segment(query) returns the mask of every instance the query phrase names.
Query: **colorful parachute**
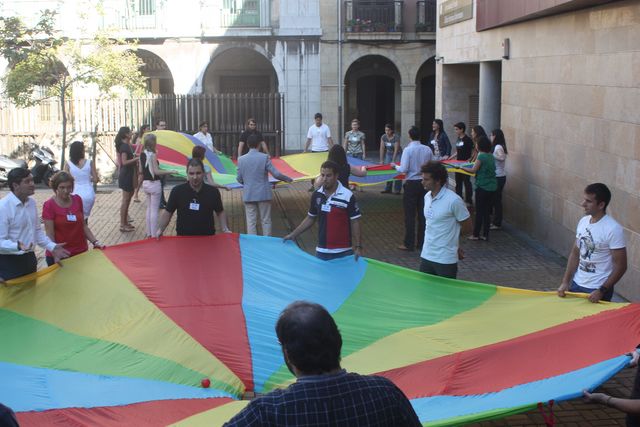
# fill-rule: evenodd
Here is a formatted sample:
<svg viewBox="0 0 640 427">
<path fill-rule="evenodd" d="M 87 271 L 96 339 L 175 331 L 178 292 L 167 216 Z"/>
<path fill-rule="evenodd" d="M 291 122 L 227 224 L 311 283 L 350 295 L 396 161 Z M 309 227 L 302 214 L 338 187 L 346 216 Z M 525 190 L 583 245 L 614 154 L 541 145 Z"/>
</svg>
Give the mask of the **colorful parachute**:
<svg viewBox="0 0 640 427">
<path fill-rule="evenodd" d="M 321 261 L 276 238 L 227 234 L 207 237 L 178 237 L 141 241 L 88 252 L 67 260 L 63 268 L 54 267 L 0 287 L 0 401 L 16 410 L 22 426 L 65 425 L 221 425 L 248 402 L 238 400 L 245 391 L 266 392 L 294 380 L 285 368 L 274 330 L 278 314 L 290 301 L 303 299 L 321 303 L 333 314 L 343 335 L 342 365 L 346 370 L 389 377 L 407 394 L 424 425 L 452 425 L 508 415 L 534 408 L 538 402 L 576 398 L 584 388 L 592 388 L 607 380 L 629 361 L 623 354 L 640 342 L 640 304 L 589 303 L 585 298 L 570 297 L 561 299 L 551 292 L 534 292 L 434 277 L 369 259 Z M 204 378 L 210 381 L 208 389 L 202 386 Z"/>
<path fill-rule="evenodd" d="M 185 166 L 191 154 L 194 145 L 206 146 L 196 138 L 187 134 L 170 131 L 155 131 L 158 142 L 158 158 L 163 169 L 169 169 L 175 171 L 176 175 L 186 177 Z M 302 153 L 284 156 L 277 158 L 272 158 L 272 163 L 281 172 L 297 181 L 311 179 L 319 174 L 320 166 L 327 158 L 327 153 Z M 236 182 L 236 167 L 232 160 L 224 155 L 219 155 L 207 148 L 205 164 L 211 167 L 214 181 L 234 189 L 242 186 Z M 349 162 L 352 166 L 367 167 L 368 173 L 366 177 L 351 176 L 350 180 L 356 185 L 372 185 L 380 183 L 396 178 L 401 179 L 402 175 L 398 174 L 390 165 L 380 165 L 370 162 L 350 157 Z"/>
</svg>

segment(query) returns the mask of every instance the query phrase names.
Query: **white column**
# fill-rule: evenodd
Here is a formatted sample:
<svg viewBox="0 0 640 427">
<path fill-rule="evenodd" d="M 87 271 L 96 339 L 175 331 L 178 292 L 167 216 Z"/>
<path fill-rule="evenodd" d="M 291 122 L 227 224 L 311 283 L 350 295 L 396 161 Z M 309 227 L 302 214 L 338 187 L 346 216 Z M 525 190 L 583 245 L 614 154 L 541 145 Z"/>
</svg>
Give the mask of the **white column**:
<svg viewBox="0 0 640 427">
<path fill-rule="evenodd" d="M 479 72 L 479 123 L 484 127 L 487 132 L 500 127 L 501 95 L 501 62 L 481 62 Z"/>
<path fill-rule="evenodd" d="M 404 142 L 407 133 L 411 126 L 415 125 L 416 121 L 415 109 L 416 93 L 416 85 L 400 85 L 400 104 L 401 110 L 400 123 L 400 129 L 396 129 L 396 133 L 399 133 Z"/>
</svg>

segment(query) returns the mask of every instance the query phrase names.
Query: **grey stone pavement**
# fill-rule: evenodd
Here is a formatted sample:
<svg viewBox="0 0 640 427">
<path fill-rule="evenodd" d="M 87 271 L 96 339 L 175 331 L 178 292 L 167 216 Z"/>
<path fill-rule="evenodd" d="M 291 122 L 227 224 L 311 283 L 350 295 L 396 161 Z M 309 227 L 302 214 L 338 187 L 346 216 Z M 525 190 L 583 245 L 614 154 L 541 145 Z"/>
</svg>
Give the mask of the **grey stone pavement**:
<svg viewBox="0 0 640 427">
<path fill-rule="evenodd" d="M 464 241 L 463 246 L 466 257 L 460 264 L 459 278 L 469 280 L 527 289 L 544 290 L 555 290 L 558 285 L 564 270 L 565 258 L 549 250 L 506 224 L 503 230 L 491 232 L 491 242 L 473 241 Z M 363 215 L 363 245 L 365 249 L 365 256 L 416 270 L 419 264 L 419 253 L 398 251 L 395 247 L 402 242 L 403 230 L 402 197 L 390 194 L 380 194 L 381 186 L 370 186 L 356 193 Z M 131 203 L 130 215 L 137 230 L 132 233 L 120 233 L 118 215 L 121 197 L 118 189 L 106 186 L 99 188 L 95 206 L 90 219 L 90 226 L 95 235 L 108 246 L 144 238 L 145 233 L 144 226 L 145 204 L 144 196 L 141 192 L 141 203 Z M 306 216 L 310 195 L 307 182 L 278 186 L 275 191 L 272 216 L 274 236 L 284 236 Z M 554 405 L 556 426 L 624 426 L 624 417 L 617 411 L 601 406 L 587 405 L 577 400 Z M 231 231 L 243 233 L 246 229 L 240 190 L 221 192 Z M 536 410 L 502 419 L 473 424 L 475 426 L 544 426 L 543 416 Z M 633 384 L 634 370 L 626 369 L 603 385 L 601 390 L 614 396 L 625 397 L 629 395 Z M 316 240 L 316 226 L 299 238 L 298 243 L 303 250 L 313 254 Z M 39 188 L 35 196 L 40 208 L 43 202 L 52 195 L 51 189 Z M 166 233 L 175 234 L 173 220 Z M 0 197 L 7 193 L 3 188 Z"/>
</svg>

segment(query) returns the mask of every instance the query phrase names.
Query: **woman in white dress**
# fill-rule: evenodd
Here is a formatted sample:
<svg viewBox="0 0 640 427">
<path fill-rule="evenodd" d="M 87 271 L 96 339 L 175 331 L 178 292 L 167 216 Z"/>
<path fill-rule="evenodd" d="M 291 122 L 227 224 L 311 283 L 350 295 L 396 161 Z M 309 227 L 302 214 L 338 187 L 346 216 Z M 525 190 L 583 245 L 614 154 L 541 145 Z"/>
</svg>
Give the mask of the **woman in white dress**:
<svg viewBox="0 0 640 427">
<path fill-rule="evenodd" d="M 83 212 L 85 220 L 87 222 L 95 200 L 95 193 L 93 184 L 98 182 L 98 178 L 95 163 L 90 160 L 85 159 L 85 147 L 83 141 L 75 141 L 70 145 L 69 152 L 69 161 L 64 165 L 64 170 L 71 174 L 75 180 L 74 193 L 81 197 L 83 204 Z"/>
</svg>

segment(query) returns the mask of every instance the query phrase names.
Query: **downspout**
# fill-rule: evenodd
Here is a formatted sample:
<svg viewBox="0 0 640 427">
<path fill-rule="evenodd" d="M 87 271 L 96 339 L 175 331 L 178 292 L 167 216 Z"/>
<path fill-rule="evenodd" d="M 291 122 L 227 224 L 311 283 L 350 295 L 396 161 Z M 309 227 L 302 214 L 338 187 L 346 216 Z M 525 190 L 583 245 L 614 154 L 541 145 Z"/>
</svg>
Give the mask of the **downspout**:
<svg viewBox="0 0 640 427">
<path fill-rule="evenodd" d="M 342 75 L 342 45 L 343 41 L 342 36 L 342 0 L 336 0 L 337 4 L 337 23 L 338 35 L 337 39 L 338 51 L 338 68 L 337 72 L 338 86 L 337 84 L 338 90 L 338 143 L 342 146 L 343 124 L 343 99 L 344 95 Z"/>
</svg>

